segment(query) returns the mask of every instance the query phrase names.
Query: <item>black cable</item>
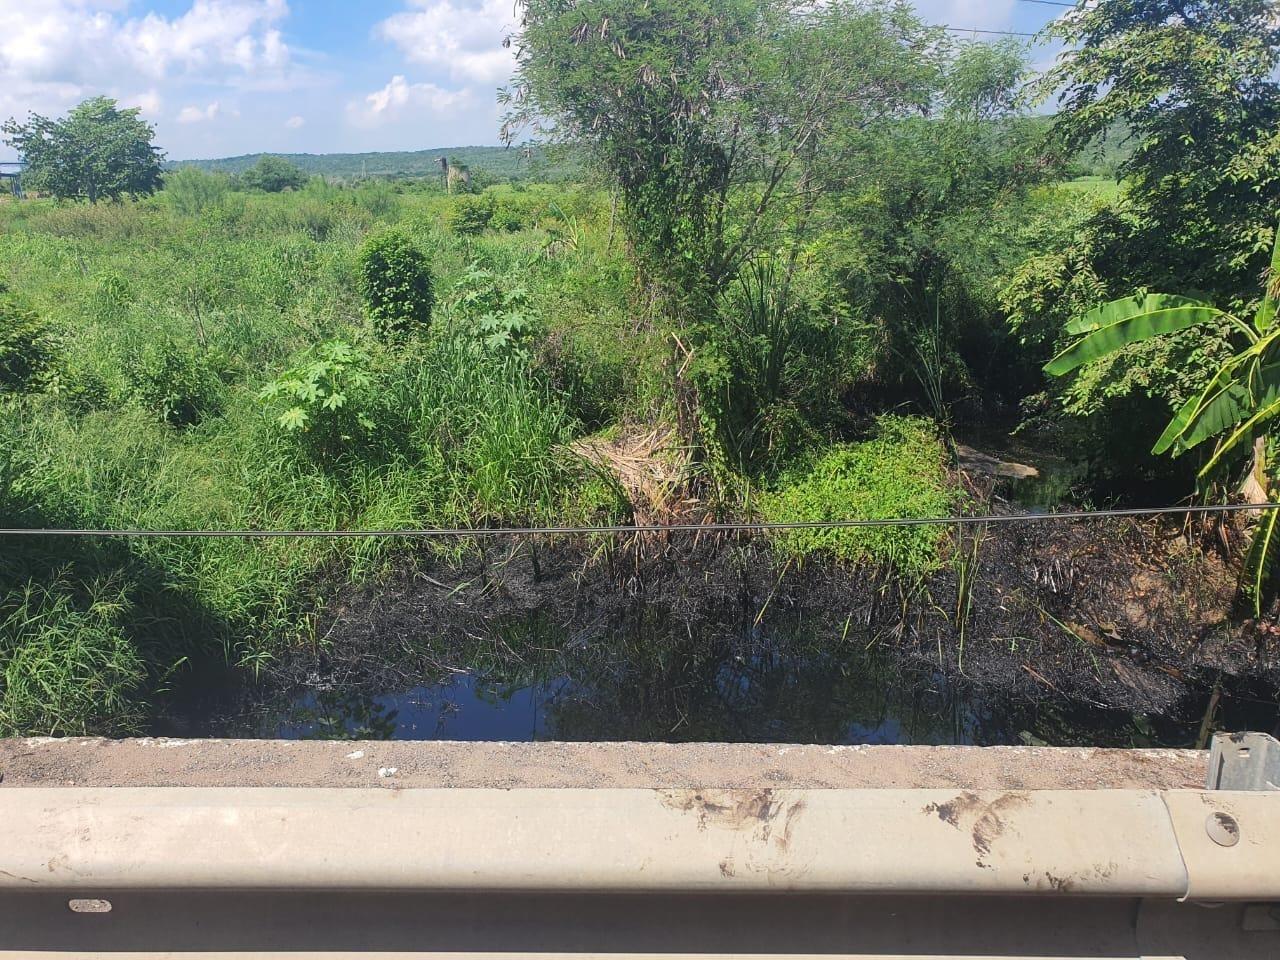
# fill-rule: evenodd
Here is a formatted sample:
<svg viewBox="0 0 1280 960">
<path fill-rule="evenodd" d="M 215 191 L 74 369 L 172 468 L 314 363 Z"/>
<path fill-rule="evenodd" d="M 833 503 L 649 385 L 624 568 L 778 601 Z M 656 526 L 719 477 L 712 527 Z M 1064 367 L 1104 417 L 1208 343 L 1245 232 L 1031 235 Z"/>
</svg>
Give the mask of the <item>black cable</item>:
<svg viewBox="0 0 1280 960">
<path fill-rule="evenodd" d="M 996 35 L 1030 38 L 1034 38 L 1039 35 L 1029 32 L 995 29 L 966 28 L 949 26 L 944 26 L 943 29 L 951 32 L 963 34 L 973 34 Z"/>
<path fill-rule="evenodd" d="M 0 528 L 0 537 L 71 537 L 170 538 L 331 539 L 378 538 L 426 539 L 479 537 L 566 536 L 679 532 L 723 533 L 728 532 L 754 532 L 960 525 L 996 525 L 1057 520 L 1081 520 L 1168 515 L 1207 515 L 1280 509 L 1280 503 L 1264 503 L 1065 511 L 1040 513 L 912 518 L 859 519 L 842 521 L 746 522 L 544 527 L 408 528 L 373 530 L 177 530 L 62 528 Z"/>
</svg>

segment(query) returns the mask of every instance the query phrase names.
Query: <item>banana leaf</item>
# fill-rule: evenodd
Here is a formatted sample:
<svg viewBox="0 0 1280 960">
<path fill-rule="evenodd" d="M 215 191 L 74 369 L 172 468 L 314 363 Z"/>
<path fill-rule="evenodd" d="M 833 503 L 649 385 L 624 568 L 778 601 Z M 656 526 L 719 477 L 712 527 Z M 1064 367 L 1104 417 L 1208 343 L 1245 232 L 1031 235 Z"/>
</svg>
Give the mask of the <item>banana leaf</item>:
<svg viewBox="0 0 1280 960">
<path fill-rule="evenodd" d="M 1221 462 L 1225 457 L 1247 439 L 1251 440 L 1257 427 L 1280 414 L 1280 395 L 1270 402 L 1263 404 L 1230 435 L 1218 447 L 1199 473 L 1201 477 L 1209 475 Z"/>
<path fill-rule="evenodd" d="M 1173 449 L 1175 456 L 1184 453 L 1208 439 L 1220 435 L 1246 418 L 1253 410 L 1271 403 L 1280 396 L 1280 362 L 1258 368 L 1254 358 L 1246 354 L 1230 358 L 1201 392 L 1187 401 L 1177 412 L 1153 448 L 1153 453 L 1161 454 Z M 1239 369 L 1245 361 L 1251 361 L 1248 371 Z"/>
<path fill-rule="evenodd" d="M 1266 589 L 1273 573 L 1273 562 L 1275 551 L 1280 540 L 1276 536 L 1280 518 L 1280 510 L 1268 510 L 1256 529 L 1242 569 L 1242 591 L 1253 600 L 1255 617 L 1261 617 L 1262 604 Z"/>
<path fill-rule="evenodd" d="M 1071 320 L 1064 327 L 1064 332 L 1069 335 L 1084 334 L 1132 317 L 1178 306 L 1210 306 L 1205 301 L 1168 294 L 1148 293 L 1115 300 L 1102 305 Z"/>
<path fill-rule="evenodd" d="M 1121 319 L 1099 328 L 1067 348 L 1050 361 L 1044 368 L 1048 374 L 1056 376 L 1065 374 L 1087 363 L 1101 359 L 1126 346 L 1159 336 L 1177 332 L 1199 324 L 1223 318 L 1225 314 L 1216 307 L 1198 306 L 1175 306 L 1133 315 L 1126 315 Z"/>
<path fill-rule="evenodd" d="M 1265 332 L 1274 322 L 1277 312 L 1277 306 L 1280 301 L 1280 228 L 1278 228 L 1269 271 L 1267 275 L 1263 300 L 1255 316 L 1254 325 L 1259 332 Z"/>
</svg>

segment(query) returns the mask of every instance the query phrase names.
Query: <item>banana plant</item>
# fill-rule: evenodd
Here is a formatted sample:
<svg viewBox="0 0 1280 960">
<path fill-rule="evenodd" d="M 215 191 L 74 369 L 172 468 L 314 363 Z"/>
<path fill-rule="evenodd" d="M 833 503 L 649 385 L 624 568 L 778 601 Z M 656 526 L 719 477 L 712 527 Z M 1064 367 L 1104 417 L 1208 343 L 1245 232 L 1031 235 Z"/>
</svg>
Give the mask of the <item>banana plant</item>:
<svg viewBox="0 0 1280 960">
<path fill-rule="evenodd" d="M 1280 233 L 1278 229 L 1265 291 L 1251 323 L 1203 301 L 1167 294 L 1145 293 L 1109 302 L 1067 323 L 1065 333 L 1079 336 L 1043 368 L 1049 375 L 1060 376 L 1113 354 L 1127 346 L 1208 323 L 1230 326 L 1238 336 L 1239 349 L 1220 366 L 1204 387 L 1183 404 L 1156 442 L 1152 452 L 1180 455 L 1212 439 L 1215 447 L 1199 473 L 1203 480 L 1233 454 L 1251 446 L 1254 450 L 1253 477 L 1266 495 L 1271 489 L 1261 445 L 1254 443 L 1280 413 L 1280 324 L 1276 323 L 1280 293 Z M 1255 532 L 1244 566 L 1244 588 L 1254 601 L 1255 613 L 1259 616 L 1273 548 L 1280 545 L 1279 511 L 1268 511 Z"/>
</svg>

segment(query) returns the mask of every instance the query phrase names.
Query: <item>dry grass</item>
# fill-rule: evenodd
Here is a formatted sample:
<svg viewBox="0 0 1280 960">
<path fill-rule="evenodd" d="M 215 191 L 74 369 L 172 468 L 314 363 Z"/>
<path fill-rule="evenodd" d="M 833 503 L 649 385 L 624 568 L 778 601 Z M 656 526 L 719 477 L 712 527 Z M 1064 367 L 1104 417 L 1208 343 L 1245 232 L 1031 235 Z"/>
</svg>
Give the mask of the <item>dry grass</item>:
<svg viewBox="0 0 1280 960">
<path fill-rule="evenodd" d="M 614 477 L 624 492 L 631 506 L 634 522 L 639 525 L 694 522 L 703 512 L 700 501 L 691 495 L 689 482 L 692 472 L 692 457 L 672 428 L 625 428 L 616 436 L 608 438 L 592 437 L 574 442 L 569 449 L 584 461 Z"/>
</svg>

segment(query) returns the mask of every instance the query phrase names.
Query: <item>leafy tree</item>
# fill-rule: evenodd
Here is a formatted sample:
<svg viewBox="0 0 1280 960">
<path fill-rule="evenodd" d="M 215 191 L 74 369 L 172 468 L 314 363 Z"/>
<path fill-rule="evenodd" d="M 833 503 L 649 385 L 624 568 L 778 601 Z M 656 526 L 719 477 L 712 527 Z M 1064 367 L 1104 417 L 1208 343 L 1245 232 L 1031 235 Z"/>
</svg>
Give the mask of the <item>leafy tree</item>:
<svg viewBox="0 0 1280 960">
<path fill-rule="evenodd" d="M 1052 28 L 1068 47 L 1058 66 L 1039 81 L 1041 96 L 1061 100 L 1053 132 L 1065 155 L 1095 149 L 1099 140 L 1122 138 L 1127 151 L 1117 168 L 1122 181 L 1116 194 L 1082 222 L 1068 241 L 1038 255 L 1016 281 L 1014 316 L 1022 336 L 1032 331 L 1021 321 L 1034 316 L 1055 322 L 1036 325 L 1060 339 L 1042 341 L 1049 356 L 1061 342 L 1063 323 L 1098 303 L 1146 288 L 1203 299 L 1241 316 L 1256 310 L 1257 278 L 1266 267 L 1280 205 L 1280 83 L 1280 13 L 1274 0 L 1100 0 L 1067 13 Z M 1202 389 L 1215 367 L 1232 352 L 1228 327 L 1203 323 L 1184 331 L 1128 344 L 1066 381 L 1056 405 L 1071 417 L 1087 416 L 1088 451 L 1097 469 L 1121 481 L 1185 483 L 1184 463 L 1149 457 L 1133 439 L 1158 432 L 1176 408 Z"/>
<path fill-rule="evenodd" d="M 288 189 L 300 189 L 307 184 L 309 178 L 305 173 L 289 161 L 277 156 L 263 155 L 254 166 L 244 171 L 239 177 L 239 184 L 243 189 L 274 193 L 282 192 Z"/>
<path fill-rule="evenodd" d="M 913 374 L 937 360 L 943 369 L 933 370 L 953 389 L 982 374 L 1011 388 L 1011 368 L 1018 364 L 996 299 L 1001 271 L 1017 264 L 1037 244 L 1029 234 L 1036 212 L 1027 200 L 1030 187 L 1058 174 L 1057 166 L 1044 152 L 1043 122 L 1027 115 L 1020 93 L 1026 71 L 1025 48 L 1012 42 L 941 45 L 933 110 L 929 116 L 908 116 L 864 133 L 858 154 L 869 169 L 864 189 L 839 192 L 825 204 L 831 212 L 831 234 L 841 240 L 825 253 L 845 275 L 850 299 L 866 314 L 880 318 L 887 347 L 877 359 L 877 381 L 914 389 Z M 1003 216 L 1010 218 L 1006 229 L 991 229 Z"/>
<path fill-rule="evenodd" d="M 584 144 L 618 189 L 627 239 L 653 316 L 688 333 L 672 339 L 694 352 L 694 363 L 677 363 L 677 410 L 685 434 L 695 435 L 703 418 L 719 419 L 714 408 L 724 362 L 717 345 L 716 305 L 740 268 L 766 251 L 790 247 L 778 277 L 787 284 L 823 193 L 865 177 L 864 133 L 883 121 L 909 113 L 924 114 L 933 100 L 941 32 L 927 27 L 902 4 L 793 0 L 525 0 L 522 27 L 513 39 L 518 71 L 504 97 L 508 109 L 503 132 L 510 141 L 529 128 L 560 140 Z"/>
<path fill-rule="evenodd" d="M 1121 234 L 1109 246 L 1108 274 L 1136 283 L 1211 291 L 1240 307 L 1255 291 L 1254 281 L 1266 264 L 1280 203 L 1280 6 L 1274 0 L 1100 0 L 1059 18 L 1053 32 L 1068 45 L 1061 63 L 1040 81 L 1045 94 L 1061 91 L 1056 130 L 1067 150 L 1078 150 L 1119 127 L 1134 141 L 1132 155 L 1120 164 L 1130 217 L 1100 221 L 1095 230 Z"/>
<path fill-rule="evenodd" d="M 778 240 L 779 228 L 803 229 L 821 193 L 858 171 L 857 159 L 849 157 L 850 136 L 877 121 L 906 112 L 923 112 L 930 103 L 935 66 L 925 52 L 937 36 L 901 6 L 842 2 L 817 5 L 795 0 L 593 0 L 581 3 L 526 0 L 523 29 L 515 39 L 519 68 L 508 95 L 507 135 L 531 123 L 564 139 L 585 143 L 620 188 L 629 240 L 649 283 L 668 306 L 694 308 L 703 314 L 741 265 Z"/>
<path fill-rule="evenodd" d="M 435 301 L 432 273 L 426 258 L 407 236 L 397 230 L 389 230 L 372 236 L 366 240 L 359 254 L 359 281 L 368 316 L 379 336 L 385 340 L 402 337 L 412 331 L 425 331 L 430 324 Z"/>
<path fill-rule="evenodd" d="M 154 129 L 139 117 L 139 108 L 120 109 L 115 100 L 96 96 L 73 108 L 65 118 L 57 120 L 31 113 L 24 124 L 11 118 L 1 127 L 7 144 L 17 150 L 27 164 L 23 180 L 29 188 L 50 193 L 60 199 L 86 199 L 93 204 L 103 198 L 114 200 L 154 193 L 160 186 L 162 153 L 153 145 Z"/>
</svg>

